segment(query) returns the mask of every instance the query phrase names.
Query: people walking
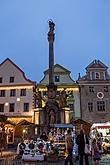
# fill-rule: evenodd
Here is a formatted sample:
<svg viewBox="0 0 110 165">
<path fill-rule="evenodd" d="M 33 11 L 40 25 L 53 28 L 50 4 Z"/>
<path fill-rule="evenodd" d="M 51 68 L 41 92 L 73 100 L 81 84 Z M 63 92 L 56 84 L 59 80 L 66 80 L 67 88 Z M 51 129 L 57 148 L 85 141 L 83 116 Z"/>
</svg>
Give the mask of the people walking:
<svg viewBox="0 0 110 165">
<path fill-rule="evenodd" d="M 67 130 L 67 135 L 65 137 L 66 148 L 67 156 L 65 160 L 65 161 L 64 165 L 68 165 L 68 161 L 70 164 L 71 165 L 73 165 L 73 139 L 71 134 L 71 130 Z"/>
<path fill-rule="evenodd" d="M 99 165 L 99 161 L 101 158 L 101 157 L 97 143 L 96 139 L 93 139 L 92 144 L 92 156 L 94 163 L 94 165 Z"/>
<path fill-rule="evenodd" d="M 79 161 L 79 165 L 83 165 L 83 159 L 85 156 L 85 164 L 88 165 L 89 165 L 88 156 L 89 155 L 85 153 L 85 144 L 88 144 L 89 146 L 89 140 L 87 136 L 87 135 L 84 134 L 84 130 L 82 129 L 81 128 L 80 133 L 81 134 L 77 135 L 76 140 L 76 144 L 78 145 L 78 149 Z"/>
</svg>

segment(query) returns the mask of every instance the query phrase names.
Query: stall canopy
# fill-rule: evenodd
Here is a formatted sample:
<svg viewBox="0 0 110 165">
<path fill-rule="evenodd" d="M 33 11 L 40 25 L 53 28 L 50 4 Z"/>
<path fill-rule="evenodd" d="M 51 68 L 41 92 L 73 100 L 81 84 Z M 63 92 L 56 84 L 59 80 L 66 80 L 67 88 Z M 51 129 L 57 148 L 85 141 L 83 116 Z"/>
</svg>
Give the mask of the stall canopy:
<svg viewBox="0 0 110 165">
<path fill-rule="evenodd" d="M 110 129 L 110 123 L 94 123 L 91 128 L 94 129 L 92 128 L 103 129 Z"/>
<path fill-rule="evenodd" d="M 7 124 L 15 126 L 17 125 L 13 122 L 9 120 L 6 120 L 5 124 Z"/>
<path fill-rule="evenodd" d="M 58 128 L 72 128 L 76 127 L 72 124 L 64 124 L 60 123 L 62 124 L 54 124 L 53 127 Z"/>
<path fill-rule="evenodd" d="M 73 124 L 78 125 L 76 124 L 81 124 L 90 125 L 91 127 L 91 123 L 89 123 L 81 119 L 76 119 L 78 120 L 74 120 L 73 123 Z"/>
<path fill-rule="evenodd" d="M 26 120 L 23 120 L 19 122 L 16 126 L 27 126 L 34 125 L 34 123 L 32 123 Z"/>
</svg>

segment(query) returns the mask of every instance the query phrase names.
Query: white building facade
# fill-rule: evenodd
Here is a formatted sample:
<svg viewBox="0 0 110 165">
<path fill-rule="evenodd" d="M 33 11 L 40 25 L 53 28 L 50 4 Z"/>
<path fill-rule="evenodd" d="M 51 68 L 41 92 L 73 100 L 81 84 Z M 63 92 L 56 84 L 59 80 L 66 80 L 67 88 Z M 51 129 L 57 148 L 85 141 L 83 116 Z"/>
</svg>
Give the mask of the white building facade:
<svg viewBox="0 0 110 165">
<path fill-rule="evenodd" d="M 24 72 L 14 63 L 8 58 L 0 64 L 0 115 L 4 115 L 7 116 L 9 121 L 16 123 L 16 124 L 25 119 L 26 120 L 30 122 L 33 122 L 34 109 L 33 104 L 33 89 L 35 85 L 35 82 L 32 81 L 27 79 L 25 76 Z"/>
</svg>

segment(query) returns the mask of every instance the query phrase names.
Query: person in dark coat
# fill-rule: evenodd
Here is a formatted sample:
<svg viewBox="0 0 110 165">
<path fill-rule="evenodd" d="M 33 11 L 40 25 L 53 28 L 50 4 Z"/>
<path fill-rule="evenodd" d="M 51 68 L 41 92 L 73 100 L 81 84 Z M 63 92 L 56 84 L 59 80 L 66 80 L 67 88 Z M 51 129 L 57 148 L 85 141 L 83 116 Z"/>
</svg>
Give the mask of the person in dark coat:
<svg viewBox="0 0 110 165">
<path fill-rule="evenodd" d="M 43 141 L 48 141 L 48 137 L 45 132 L 42 132 L 42 136 L 41 134 L 40 139 L 45 140 Z"/>
<path fill-rule="evenodd" d="M 85 154 L 84 150 L 85 148 L 85 140 L 86 138 L 86 144 L 89 144 L 89 141 L 87 136 L 85 134 L 84 136 L 84 130 L 81 129 L 80 132 L 79 136 L 78 134 L 76 140 L 76 144 L 78 145 L 78 149 L 79 159 L 79 165 L 83 165 L 83 157 L 85 157 L 85 164 L 88 165 L 89 165 L 88 156 L 88 154 Z M 85 138 L 84 137 L 85 135 Z"/>
</svg>

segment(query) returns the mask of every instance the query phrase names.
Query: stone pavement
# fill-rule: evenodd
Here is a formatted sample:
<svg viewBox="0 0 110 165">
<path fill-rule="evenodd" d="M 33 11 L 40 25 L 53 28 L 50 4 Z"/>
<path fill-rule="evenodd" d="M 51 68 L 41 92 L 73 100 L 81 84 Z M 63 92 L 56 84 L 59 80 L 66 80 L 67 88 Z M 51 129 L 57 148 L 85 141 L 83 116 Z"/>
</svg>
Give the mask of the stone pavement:
<svg viewBox="0 0 110 165">
<path fill-rule="evenodd" d="M 41 162 L 37 161 L 38 162 L 22 162 L 22 160 L 20 159 L 16 159 L 16 153 L 13 149 L 13 151 L 4 151 L 3 154 L 3 158 L 0 157 L 0 165 L 64 165 L 64 160 L 61 160 L 53 162 L 49 162 L 45 161 Z M 101 162 L 100 160 L 100 165 L 110 165 L 110 154 L 104 154 L 106 155 L 102 155 Z M 89 162 L 89 165 L 93 165 L 93 164 L 91 160 L 91 156 L 89 159 L 90 164 Z M 78 161 L 74 161 L 74 165 L 79 165 L 79 162 Z"/>
<path fill-rule="evenodd" d="M 105 154 L 107 155 L 103 155 L 100 162 L 101 165 L 110 165 L 110 154 Z"/>
</svg>

